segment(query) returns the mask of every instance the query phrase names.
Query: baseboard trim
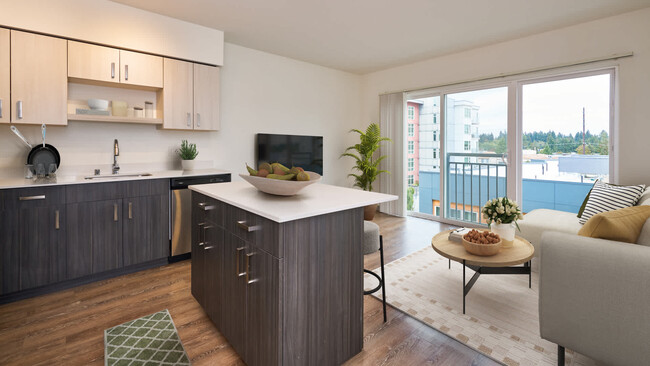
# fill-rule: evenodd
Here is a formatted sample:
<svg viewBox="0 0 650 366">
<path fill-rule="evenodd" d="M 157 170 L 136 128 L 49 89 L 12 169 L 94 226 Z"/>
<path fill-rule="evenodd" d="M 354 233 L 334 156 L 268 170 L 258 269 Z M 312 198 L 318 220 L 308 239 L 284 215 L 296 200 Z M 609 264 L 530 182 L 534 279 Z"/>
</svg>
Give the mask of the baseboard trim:
<svg viewBox="0 0 650 366">
<path fill-rule="evenodd" d="M 94 282 L 116 277 L 123 275 L 132 273 L 147 269 L 159 267 L 171 263 L 168 257 L 159 259 L 113 270 L 64 281 L 44 286 L 13 293 L 6 294 L 0 296 L 0 304 L 4 304 L 64 290 Z"/>
</svg>

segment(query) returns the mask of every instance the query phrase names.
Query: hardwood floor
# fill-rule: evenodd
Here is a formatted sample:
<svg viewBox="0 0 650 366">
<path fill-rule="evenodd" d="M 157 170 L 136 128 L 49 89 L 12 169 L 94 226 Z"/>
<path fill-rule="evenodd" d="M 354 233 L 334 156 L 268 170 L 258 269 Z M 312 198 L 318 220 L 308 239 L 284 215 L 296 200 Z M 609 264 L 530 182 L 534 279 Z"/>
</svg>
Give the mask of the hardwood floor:
<svg viewBox="0 0 650 366">
<path fill-rule="evenodd" d="M 181 339 L 193 365 L 244 365 L 222 335 L 217 331 L 190 293 L 190 261 L 185 261 L 157 268 L 94 283 L 55 293 L 0 306 L 0 365 L 103 365 L 103 331 L 107 328 L 167 308 L 171 314 Z M 364 350 L 345 364 L 347 365 L 499 365 L 492 360 L 395 309 L 388 307 L 388 323 L 383 323 L 381 302 L 370 296 L 364 296 Z M 374 221 L 380 226 L 384 239 L 386 263 L 429 245 L 432 235 L 451 227 L 434 222 L 415 218 L 399 218 L 378 214 Z M 365 256 L 365 267 L 371 269 L 379 266 L 379 253 Z"/>
</svg>

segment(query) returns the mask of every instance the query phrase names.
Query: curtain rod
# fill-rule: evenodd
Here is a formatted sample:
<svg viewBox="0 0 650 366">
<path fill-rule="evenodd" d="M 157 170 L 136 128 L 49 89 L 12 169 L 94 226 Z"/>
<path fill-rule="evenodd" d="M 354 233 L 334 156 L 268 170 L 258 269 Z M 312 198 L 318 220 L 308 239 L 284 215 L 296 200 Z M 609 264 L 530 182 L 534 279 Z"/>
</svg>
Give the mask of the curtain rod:
<svg viewBox="0 0 650 366">
<path fill-rule="evenodd" d="M 481 77 L 472 79 L 468 79 L 456 82 L 435 85 L 430 86 L 382 93 L 378 95 L 384 95 L 402 92 L 403 93 L 419 91 L 449 86 L 457 85 L 474 82 L 491 80 L 532 73 L 537 72 L 557 69 L 599 62 L 603 61 L 614 60 L 622 58 L 632 57 L 635 54 L 631 51 L 627 52 L 619 53 L 601 57 L 585 59 L 579 61 L 571 62 L 536 68 L 519 71 L 508 73 L 504 73 L 488 77 Z"/>
</svg>

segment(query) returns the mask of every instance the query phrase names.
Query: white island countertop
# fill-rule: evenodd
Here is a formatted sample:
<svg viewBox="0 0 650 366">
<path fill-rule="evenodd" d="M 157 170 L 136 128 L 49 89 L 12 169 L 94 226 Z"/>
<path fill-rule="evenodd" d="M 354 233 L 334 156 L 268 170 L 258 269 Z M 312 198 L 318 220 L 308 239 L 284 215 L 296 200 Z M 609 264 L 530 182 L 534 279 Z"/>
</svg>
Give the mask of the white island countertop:
<svg viewBox="0 0 650 366">
<path fill-rule="evenodd" d="M 314 184 L 306 187 L 294 196 L 279 196 L 263 193 L 245 181 L 235 181 L 237 182 L 197 185 L 188 187 L 192 190 L 279 223 L 341 211 L 395 200 L 399 197 L 394 195 L 372 192 L 323 184 Z"/>
</svg>

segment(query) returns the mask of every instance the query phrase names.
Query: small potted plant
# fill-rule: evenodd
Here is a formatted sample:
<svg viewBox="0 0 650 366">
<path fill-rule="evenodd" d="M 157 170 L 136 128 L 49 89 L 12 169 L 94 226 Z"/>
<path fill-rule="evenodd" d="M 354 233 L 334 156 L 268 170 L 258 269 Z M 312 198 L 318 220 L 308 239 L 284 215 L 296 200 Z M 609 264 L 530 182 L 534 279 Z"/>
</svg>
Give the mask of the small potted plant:
<svg viewBox="0 0 650 366">
<path fill-rule="evenodd" d="M 176 150 L 178 154 L 181 159 L 182 169 L 185 171 L 189 171 L 194 170 L 194 160 L 198 154 L 197 148 L 195 143 L 190 143 L 186 140 L 182 140 L 180 149 Z"/>
<path fill-rule="evenodd" d="M 380 162 L 388 156 L 384 156 L 374 157 L 375 152 L 380 146 L 380 142 L 385 141 L 392 141 L 386 137 L 381 137 L 381 132 L 378 124 L 372 123 L 367 128 L 365 133 L 359 130 L 355 129 L 350 130 L 350 132 L 357 132 L 360 136 L 360 142 L 347 148 L 341 157 L 346 156 L 354 158 L 356 163 L 353 169 L 358 170 L 359 174 L 352 173 L 347 175 L 355 178 L 355 186 L 367 191 L 373 191 L 372 183 L 376 180 L 380 173 L 391 173 L 385 170 L 379 170 L 378 167 Z M 364 220 L 373 220 L 377 208 L 377 204 L 365 207 L 364 216 Z M 350 152 L 352 150 L 356 151 L 357 154 Z"/>
<path fill-rule="evenodd" d="M 487 201 L 487 202 L 482 209 L 482 215 L 492 232 L 498 234 L 501 238 L 503 242 L 502 248 L 509 248 L 513 245 L 515 233 L 515 225 L 518 230 L 519 228 L 517 221 L 523 219 L 523 216 L 519 207 L 516 202 L 506 197 L 500 197 Z"/>
</svg>

